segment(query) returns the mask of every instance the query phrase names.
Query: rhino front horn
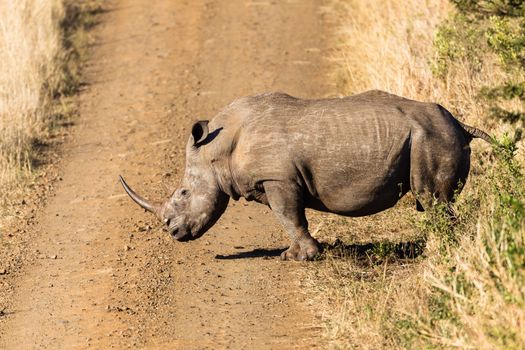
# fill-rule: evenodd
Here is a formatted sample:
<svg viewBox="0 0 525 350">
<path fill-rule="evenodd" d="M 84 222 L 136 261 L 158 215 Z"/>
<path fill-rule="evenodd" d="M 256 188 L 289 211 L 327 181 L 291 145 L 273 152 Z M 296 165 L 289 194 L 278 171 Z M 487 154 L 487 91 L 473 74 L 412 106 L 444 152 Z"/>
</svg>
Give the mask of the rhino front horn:
<svg viewBox="0 0 525 350">
<path fill-rule="evenodd" d="M 119 177 L 120 181 L 126 192 L 133 200 L 134 201 L 144 209 L 155 214 L 159 217 L 160 211 L 160 205 L 158 204 L 153 204 L 148 201 L 134 192 L 127 184 L 122 176 L 119 175 Z"/>
</svg>

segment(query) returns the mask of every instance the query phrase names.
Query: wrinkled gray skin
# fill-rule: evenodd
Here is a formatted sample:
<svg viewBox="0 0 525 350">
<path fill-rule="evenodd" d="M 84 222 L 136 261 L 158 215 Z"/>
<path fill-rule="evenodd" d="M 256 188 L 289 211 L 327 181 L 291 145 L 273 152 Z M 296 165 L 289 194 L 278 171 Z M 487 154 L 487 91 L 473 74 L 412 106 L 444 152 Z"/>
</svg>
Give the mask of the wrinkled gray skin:
<svg viewBox="0 0 525 350">
<path fill-rule="evenodd" d="M 237 99 L 211 120 L 198 122 L 194 125 L 186 149 L 186 168 L 182 186 L 163 204 L 150 203 L 133 192 L 121 178 L 126 191 L 142 207 L 153 212 L 166 224 L 169 231 L 177 240 L 191 240 L 202 236 L 219 218 L 225 210 L 230 197 L 237 200 L 241 197 L 269 205 L 291 238 L 291 246 L 281 255 L 282 259 L 311 260 L 319 251 L 319 243 L 309 234 L 305 207 L 348 216 L 363 216 L 377 213 L 393 206 L 409 190 L 416 195 L 418 210 L 428 208 L 436 199 L 441 202 L 451 202 L 454 194 L 466 180 L 470 164 L 470 141 L 477 136 L 491 142 L 490 137 L 478 129 L 461 124 L 445 109 L 437 104 L 417 102 L 379 91 L 370 91 L 357 95 L 343 98 L 312 100 L 298 99 L 283 93 L 271 93 Z"/>
</svg>

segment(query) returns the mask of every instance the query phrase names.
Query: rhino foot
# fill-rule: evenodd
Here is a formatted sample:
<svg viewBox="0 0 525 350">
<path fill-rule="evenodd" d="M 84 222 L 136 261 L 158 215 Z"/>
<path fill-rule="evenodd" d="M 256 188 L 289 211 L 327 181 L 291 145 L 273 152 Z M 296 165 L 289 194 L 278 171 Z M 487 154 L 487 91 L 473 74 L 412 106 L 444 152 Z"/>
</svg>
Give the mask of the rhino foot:
<svg viewBox="0 0 525 350">
<path fill-rule="evenodd" d="M 320 251 L 318 242 L 312 238 L 307 241 L 299 243 L 295 242 L 285 251 L 280 256 L 282 260 L 295 260 L 299 261 L 312 260 L 318 255 Z"/>
</svg>

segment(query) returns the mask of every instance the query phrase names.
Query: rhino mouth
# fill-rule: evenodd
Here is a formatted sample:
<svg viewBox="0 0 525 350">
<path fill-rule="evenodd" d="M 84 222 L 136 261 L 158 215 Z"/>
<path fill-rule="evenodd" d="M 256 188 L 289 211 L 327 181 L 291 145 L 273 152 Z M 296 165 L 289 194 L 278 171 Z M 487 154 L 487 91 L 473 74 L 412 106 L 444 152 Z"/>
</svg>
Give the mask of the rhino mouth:
<svg viewBox="0 0 525 350">
<path fill-rule="evenodd" d="M 175 239 L 180 242 L 184 242 L 196 240 L 202 236 L 204 232 L 195 234 L 188 230 L 182 230 L 176 227 L 169 227 L 168 230 L 171 236 Z"/>
<path fill-rule="evenodd" d="M 168 230 L 169 234 L 175 239 L 178 241 L 188 241 L 191 235 L 189 235 L 187 231 L 181 230 L 177 227 L 169 227 Z"/>
<path fill-rule="evenodd" d="M 190 230 L 184 230 L 174 226 L 173 227 L 169 227 L 168 230 L 169 234 L 175 239 L 180 242 L 185 242 L 194 240 L 202 236 L 202 234 L 196 235 L 192 234 Z"/>
</svg>

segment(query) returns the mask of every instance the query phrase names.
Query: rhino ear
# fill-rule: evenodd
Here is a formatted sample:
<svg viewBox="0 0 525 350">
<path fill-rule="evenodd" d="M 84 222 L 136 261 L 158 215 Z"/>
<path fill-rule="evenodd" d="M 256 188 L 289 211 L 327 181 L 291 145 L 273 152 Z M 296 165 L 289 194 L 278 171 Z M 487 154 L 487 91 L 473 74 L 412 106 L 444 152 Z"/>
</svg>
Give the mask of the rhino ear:
<svg viewBox="0 0 525 350">
<path fill-rule="evenodd" d="M 208 122 L 210 122 L 206 120 L 204 121 L 199 121 L 194 124 L 192 128 L 192 134 L 194 142 L 194 146 L 199 146 L 199 144 L 203 142 L 207 137 L 209 132 L 208 127 Z"/>
</svg>

